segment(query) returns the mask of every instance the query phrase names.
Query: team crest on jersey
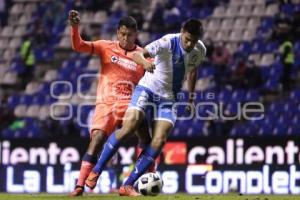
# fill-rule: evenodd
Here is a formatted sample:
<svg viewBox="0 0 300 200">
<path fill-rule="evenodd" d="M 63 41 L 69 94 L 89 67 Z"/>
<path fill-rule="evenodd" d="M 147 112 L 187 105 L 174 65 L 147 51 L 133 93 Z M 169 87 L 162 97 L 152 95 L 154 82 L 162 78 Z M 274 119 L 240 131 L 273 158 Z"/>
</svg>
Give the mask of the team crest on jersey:
<svg viewBox="0 0 300 200">
<path fill-rule="evenodd" d="M 114 55 L 112 56 L 111 57 L 111 62 L 116 64 L 127 69 L 133 70 L 135 71 L 137 67 L 137 64 L 134 62 L 128 59 L 120 57 Z"/>
<path fill-rule="evenodd" d="M 118 61 L 118 57 L 116 56 L 112 56 L 111 59 L 112 63 L 116 63 Z"/>
</svg>

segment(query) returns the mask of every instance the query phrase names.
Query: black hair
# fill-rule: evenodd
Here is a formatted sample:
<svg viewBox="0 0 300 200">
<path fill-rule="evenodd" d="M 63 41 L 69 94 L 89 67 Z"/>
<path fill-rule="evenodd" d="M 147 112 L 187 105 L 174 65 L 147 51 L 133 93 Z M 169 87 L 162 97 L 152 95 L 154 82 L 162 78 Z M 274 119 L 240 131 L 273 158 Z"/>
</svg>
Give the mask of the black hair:
<svg viewBox="0 0 300 200">
<path fill-rule="evenodd" d="M 129 16 L 125 16 L 127 17 L 122 17 L 119 22 L 118 25 L 118 29 L 122 26 L 126 26 L 124 27 L 128 28 L 132 29 L 137 30 L 137 23 L 136 21 L 133 17 Z"/>
<path fill-rule="evenodd" d="M 183 31 L 185 31 L 191 34 L 192 35 L 196 35 L 202 37 L 203 35 L 203 28 L 202 24 L 199 20 L 195 19 L 190 19 L 186 21 L 185 21 L 182 26 Z"/>
</svg>

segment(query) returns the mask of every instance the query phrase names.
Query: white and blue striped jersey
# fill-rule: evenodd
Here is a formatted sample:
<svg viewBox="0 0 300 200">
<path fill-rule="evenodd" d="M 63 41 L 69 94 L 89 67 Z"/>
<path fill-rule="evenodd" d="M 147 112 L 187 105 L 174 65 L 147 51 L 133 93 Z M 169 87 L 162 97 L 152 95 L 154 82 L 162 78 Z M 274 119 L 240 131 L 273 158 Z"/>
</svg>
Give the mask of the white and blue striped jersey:
<svg viewBox="0 0 300 200">
<path fill-rule="evenodd" d="M 173 99 L 177 92 L 179 92 L 182 86 L 183 81 L 187 72 L 196 67 L 198 67 L 204 58 L 206 53 L 206 49 L 202 41 L 199 40 L 192 51 L 187 52 L 182 48 L 181 43 L 180 33 L 176 34 L 169 34 L 147 45 L 145 48 L 154 59 L 155 68 L 154 73 L 146 72 L 141 80 L 140 79 L 139 85 L 143 86 L 151 90 L 155 94 L 167 99 Z"/>
</svg>

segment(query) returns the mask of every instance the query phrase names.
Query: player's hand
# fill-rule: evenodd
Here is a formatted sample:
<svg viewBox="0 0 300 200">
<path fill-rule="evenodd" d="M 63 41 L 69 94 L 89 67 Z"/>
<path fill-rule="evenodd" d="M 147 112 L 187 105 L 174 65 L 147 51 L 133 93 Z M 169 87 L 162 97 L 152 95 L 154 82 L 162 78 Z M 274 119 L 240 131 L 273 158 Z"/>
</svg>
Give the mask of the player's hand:
<svg viewBox="0 0 300 200">
<path fill-rule="evenodd" d="M 151 73 L 153 73 L 154 69 L 155 71 L 155 67 L 154 63 L 150 62 L 145 62 L 143 66 L 145 70 Z"/>
<path fill-rule="evenodd" d="M 186 105 L 185 110 L 185 112 L 193 116 L 194 118 L 196 110 L 194 103 L 195 102 L 190 102 L 188 103 L 190 104 Z"/>
<path fill-rule="evenodd" d="M 73 26 L 79 25 L 80 21 L 79 15 L 78 11 L 72 10 L 70 11 L 69 12 L 69 17 L 68 17 L 70 25 Z"/>
</svg>

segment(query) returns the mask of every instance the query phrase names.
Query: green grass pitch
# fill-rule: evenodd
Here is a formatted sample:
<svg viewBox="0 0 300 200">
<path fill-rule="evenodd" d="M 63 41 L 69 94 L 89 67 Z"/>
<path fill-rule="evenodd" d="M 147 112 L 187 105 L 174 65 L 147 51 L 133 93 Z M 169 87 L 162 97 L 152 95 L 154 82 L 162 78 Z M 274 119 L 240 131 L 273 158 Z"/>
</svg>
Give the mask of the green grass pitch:
<svg viewBox="0 0 300 200">
<path fill-rule="evenodd" d="M 121 197 L 116 194 L 104 194 L 106 195 L 98 194 L 99 195 L 92 194 L 88 194 L 81 197 L 73 198 L 66 195 L 68 194 L 63 195 L 47 194 L 8 194 L 0 193 L 0 200 L 61 200 L 73 199 L 84 200 L 130 200 L 134 199 L 149 200 L 300 200 L 300 196 L 286 195 L 287 196 L 269 195 L 240 195 L 236 194 L 220 195 L 190 195 L 181 193 L 172 195 L 159 195 L 155 197 L 148 197 L 144 196 L 138 197 Z"/>
</svg>

